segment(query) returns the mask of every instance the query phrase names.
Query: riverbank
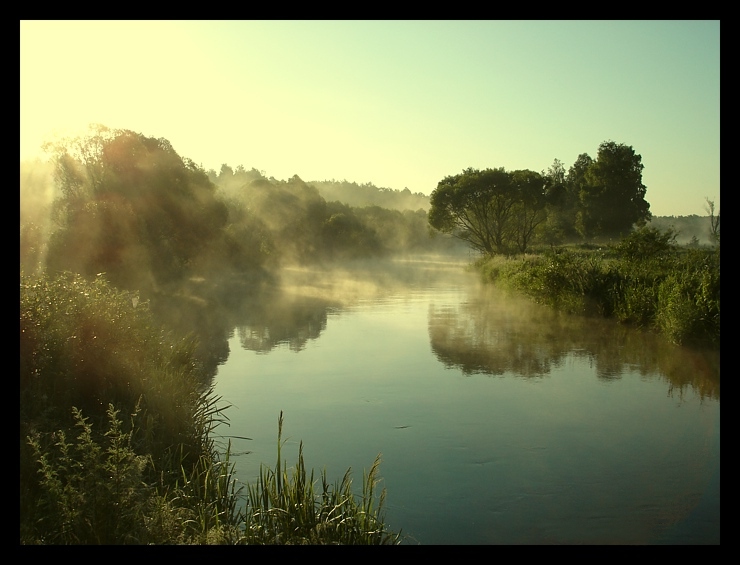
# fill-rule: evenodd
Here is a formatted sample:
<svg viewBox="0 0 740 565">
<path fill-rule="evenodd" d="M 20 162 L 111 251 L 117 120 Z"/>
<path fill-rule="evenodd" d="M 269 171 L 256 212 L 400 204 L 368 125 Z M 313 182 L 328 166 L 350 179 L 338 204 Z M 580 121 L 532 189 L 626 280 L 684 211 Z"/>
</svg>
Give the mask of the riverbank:
<svg viewBox="0 0 740 565">
<path fill-rule="evenodd" d="M 619 322 L 658 331 L 675 344 L 700 344 L 720 348 L 720 247 L 690 249 L 667 245 L 657 245 L 652 248 L 638 247 L 633 240 L 626 239 L 619 244 L 611 246 L 579 246 L 554 249 L 512 258 L 496 257 L 482 259 L 474 264 L 484 280 L 524 293 L 539 302 L 567 312 L 613 318 Z"/>
<path fill-rule="evenodd" d="M 248 486 L 248 503 L 233 475 L 230 446 L 217 444 L 214 429 L 228 422 L 223 402 L 203 380 L 203 367 L 196 356 L 194 339 L 177 337 L 156 323 L 147 301 L 139 302 L 138 294 L 117 290 L 100 276 L 91 281 L 70 273 L 54 277 L 21 275 L 20 292 L 20 544 L 397 544 L 400 536 L 388 531 L 382 520 L 383 492 L 378 503 L 374 489 L 379 460 L 364 478 L 361 495 L 356 495 L 348 473 L 342 481 L 332 484 L 322 475 L 322 492 L 313 492 L 313 473 L 308 480 L 301 452 L 293 472 L 280 460 L 282 415 L 278 427 L 278 463 L 274 470 L 266 469 L 260 483 Z"/>
</svg>

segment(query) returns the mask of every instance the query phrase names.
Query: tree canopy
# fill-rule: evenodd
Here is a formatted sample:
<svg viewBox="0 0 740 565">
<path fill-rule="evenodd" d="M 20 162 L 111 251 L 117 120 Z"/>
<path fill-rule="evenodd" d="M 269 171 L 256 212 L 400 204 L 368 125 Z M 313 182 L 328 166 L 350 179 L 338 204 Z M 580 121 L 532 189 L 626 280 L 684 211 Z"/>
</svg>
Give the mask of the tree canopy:
<svg viewBox="0 0 740 565">
<path fill-rule="evenodd" d="M 480 170 L 468 168 L 460 174 L 447 177 L 441 181 L 431 195 L 431 206 L 429 214 L 429 225 L 442 232 L 448 233 L 466 242 L 480 252 L 490 254 L 505 253 L 515 246 L 525 251 L 534 229 L 544 218 L 540 212 L 545 206 L 545 181 L 539 173 L 528 170 L 509 172 L 502 168 Z"/>
<path fill-rule="evenodd" d="M 645 199 L 646 188 L 642 183 L 642 161 L 631 146 L 608 141 L 601 144 L 595 160 L 585 153 L 581 154 L 566 173 L 562 162 L 556 159 L 548 171 L 540 173 L 529 170 L 507 171 L 503 168 L 479 170 L 470 168 L 457 175 L 445 177 L 433 192 L 430 201 L 429 223 L 435 230 L 450 234 L 466 242 L 475 249 L 486 254 L 518 252 L 523 253 L 536 241 L 555 243 L 565 239 L 621 236 L 642 225 L 651 218 L 648 203 Z"/>
<path fill-rule="evenodd" d="M 55 205 L 55 215 L 58 227 L 50 242 L 49 267 L 54 270 L 67 270 L 88 275 L 105 272 L 111 281 L 124 288 L 142 288 L 145 278 L 150 277 L 154 285 L 179 277 L 220 233 L 227 220 L 226 207 L 214 194 L 215 188 L 204 171 L 191 160 L 179 156 L 165 138 L 152 138 L 127 130 L 113 130 L 97 125 L 90 135 L 61 142 L 47 148 L 52 153 L 56 167 L 56 181 L 61 194 Z"/>
<path fill-rule="evenodd" d="M 604 236 L 617 236 L 629 233 L 634 225 L 641 226 L 651 218 L 649 203 L 645 200 L 646 188 L 642 183 L 642 164 L 640 155 L 636 153 L 632 147 L 607 140 L 600 145 L 596 160 L 591 162 L 583 169 L 576 170 L 580 209 L 577 218 L 577 228 L 583 237 Z"/>
</svg>

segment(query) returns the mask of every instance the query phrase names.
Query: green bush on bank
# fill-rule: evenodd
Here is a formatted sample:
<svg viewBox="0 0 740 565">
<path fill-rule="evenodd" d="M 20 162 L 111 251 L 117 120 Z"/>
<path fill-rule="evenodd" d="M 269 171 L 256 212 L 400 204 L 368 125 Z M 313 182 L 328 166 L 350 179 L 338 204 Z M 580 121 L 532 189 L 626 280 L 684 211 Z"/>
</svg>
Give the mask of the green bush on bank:
<svg viewBox="0 0 740 565">
<path fill-rule="evenodd" d="M 537 301 L 566 312 L 611 317 L 620 322 L 660 331 L 676 344 L 701 343 L 719 345 L 720 331 L 720 248 L 678 249 L 672 244 L 673 236 L 669 234 L 657 234 L 650 230 L 644 230 L 610 248 L 586 252 L 569 249 L 555 249 L 542 254 L 510 258 L 496 257 L 483 259 L 476 264 L 484 279 L 523 292 Z"/>
<path fill-rule="evenodd" d="M 193 341 L 175 339 L 154 325 L 146 303 L 139 303 L 137 294 L 115 290 L 100 276 L 90 280 L 67 272 L 55 277 L 20 275 L 20 442 L 21 542 L 30 543 L 157 543 L 178 538 L 157 528 L 142 532 L 140 517 L 152 515 L 163 504 L 151 505 L 160 498 L 172 506 L 178 498 L 171 494 L 181 489 L 181 470 L 193 468 L 202 458 L 212 458 L 213 448 L 208 432 L 218 417 L 212 397 L 198 379 L 198 367 L 193 360 Z M 106 490 L 106 477 L 127 477 L 137 485 L 134 491 L 119 491 L 119 497 Z M 130 510 L 118 516 L 110 511 L 109 506 Z"/>
<path fill-rule="evenodd" d="M 273 489 L 271 478 L 250 489 L 251 504 L 244 505 L 228 454 L 214 443 L 214 427 L 226 421 L 217 396 L 201 382 L 191 340 L 178 340 L 155 326 L 146 303 L 139 303 L 135 294 L 114 289 L 100 276 L 92 280 L 68 273 L 57 277 L 21 275 L 20 322 L 20 540 L 22 544 L 325 543 L 396 543 L 399 538 L 385 529 L 379 507 L 372 507 L 377 461 L 363 485 L 363 495 L 357 502 L 344 482 L 336 491 L 344 503 L 338 506 L 326 486 L 321 496 L 313 493 L 313 482 L 306 482 L 301 453 L 296 480 L 280 492 L 293 493 L 285 500 L 300 501 L 300 505 L 256 507 L 254 501 L 272 500 L 262 494 Z M 354 524 L 355 535 L 336 536 L 318 519 L 310 536 L 289 526 L 305 512 L 299 508 L 314 508 L 318 517 L 329 516 L 343 524 Z M 272 539 L 254 536 L 255 517 L 279 511 L 291 519 L 273 523 L 270 528 Z"/>
<path fill-rule="evenodd" d="M 691 249 L 681 260 L 676 262 L 674 269 L 667 275 L 658 288 L 658 306 L 655 319 L 656 326 L 671 339 L 678 343 L 696 340 L 704 340 L 719 345 L 720 331 L 720 266 L 719 247 L 714 254 Z"/>
</svg>

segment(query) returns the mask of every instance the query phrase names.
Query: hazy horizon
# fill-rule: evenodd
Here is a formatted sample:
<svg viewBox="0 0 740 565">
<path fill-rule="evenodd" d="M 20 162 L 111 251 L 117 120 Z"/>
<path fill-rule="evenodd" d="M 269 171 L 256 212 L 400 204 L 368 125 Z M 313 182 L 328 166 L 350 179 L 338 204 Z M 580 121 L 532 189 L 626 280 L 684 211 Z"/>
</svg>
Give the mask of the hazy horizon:
<svg viewBox="0 0 740 565">
<path fill-rule="evenodd" d="M 452 21 L 20 21 L 20 158 L 36 157 L 42 143 L 55 133 L 79 132 L 93 122 L 168 139 L 179 154 L 218 172 L 222 163 L 261 170 L 269 177 L 286 180 L 296 174 L 306 182 L 337 179 L 430 195 L 441 179 L 469 167 L 545 170 L 558 158 L 568 169 L 582 152 L 595 158 L 601 141 L 611 140 L 632 146 L 642 157 L 646 197 L 654 216 L 705 215 L 706 196 L 720 208 L 719 163 L 719 21 Z"/>
</svg>

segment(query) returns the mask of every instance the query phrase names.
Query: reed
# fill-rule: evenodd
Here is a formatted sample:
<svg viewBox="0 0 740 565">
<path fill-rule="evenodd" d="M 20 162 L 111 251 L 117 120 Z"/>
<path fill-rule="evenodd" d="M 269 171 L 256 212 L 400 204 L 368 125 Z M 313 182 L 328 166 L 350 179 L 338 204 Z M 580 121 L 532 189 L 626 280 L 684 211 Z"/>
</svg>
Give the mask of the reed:
<svg viewBox="0 0 740 565">
<path fill-rule="evenodd" d="M 278 544 L 303 545 L 308 544 L 395 545 L 401 543 L 402 534 L 390 532 L 384 522 L 383 511 L 386 493 L 385 489 L 376 497 L 380 456 L 376 458 L 369 471 L 363 474 L 362 495 L 353 494 L 350 468 L 341 479 L 332 484 L 327 480 L 326 471 L 322 471 L 319 481 L 314 480 L 314 470 L 308 474 L 303 457 L 303 443 L 299 445 L 298 461 L 290 474 L 282 457 L 282 436 L 283 416 L 281 411 L 278 423 L 277 461 L 274 469 L 262 466 L 257 484 L 248 485 L 248 496 L 245 514 L 245 528 L 244 543 L 266 545 Z M 321 482 L 320 492 L 316 488 L 316 482 Z"/>
<path fill-rule="evenodd" d="M 21 278 L 20 463 L 20 540 L 22 544 L 115 544 L 396 543 L 401 537 L 388 531 L 380 519 L 385 490 L 376 506 L 375 495 L 379 458 L 364 478 L 362 498 L 352 495 L 350 473 L 332 487 L 322 473 L 322 492 L 315 491 L 313 470 L 308 477 L 301 450 L 293 476 L 289 476 L 281 458 L 282 413 L 279 420 L 277 469 L 265 469 L 258 484 L 250 486 L 247 499 L 235 477 L 230 446 L 215 445 L 216 427 L 227 422 L 221 398 L 199 380 L 191 340 L 176 340 L 155 326 L 145 304 L 132 302 L 131 295 L 112 288 L 101 276 L 91 281 L 74 274 Z"/>
</svg>

